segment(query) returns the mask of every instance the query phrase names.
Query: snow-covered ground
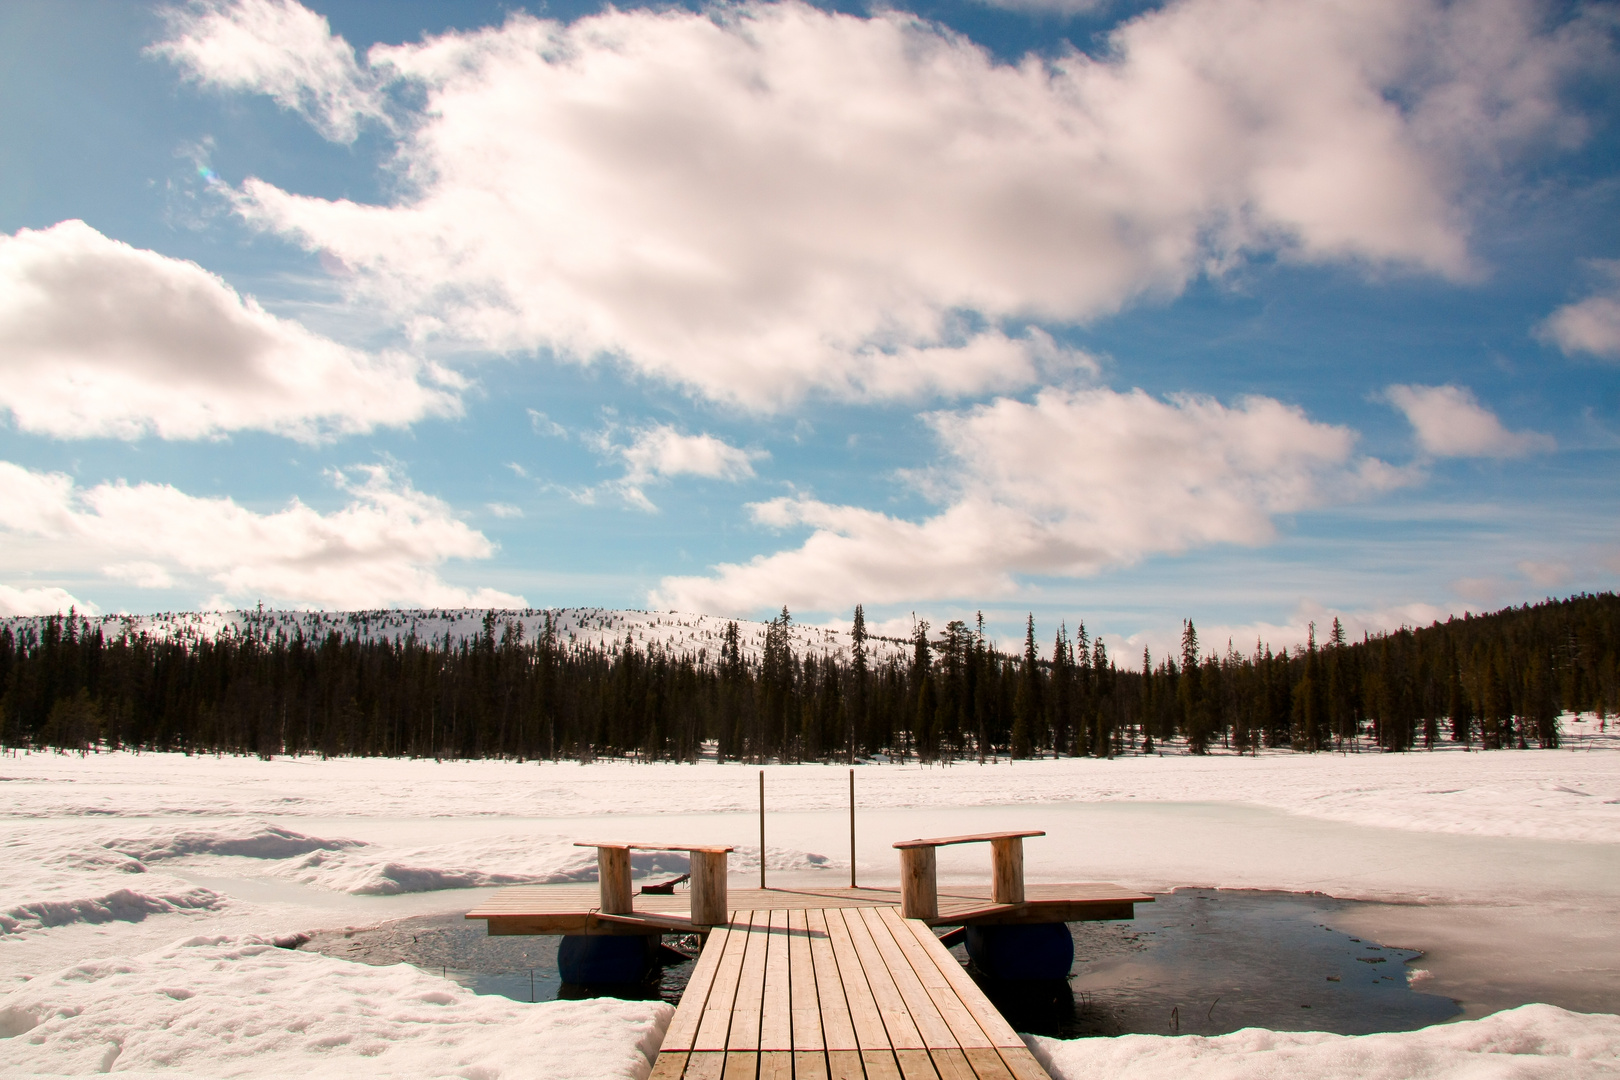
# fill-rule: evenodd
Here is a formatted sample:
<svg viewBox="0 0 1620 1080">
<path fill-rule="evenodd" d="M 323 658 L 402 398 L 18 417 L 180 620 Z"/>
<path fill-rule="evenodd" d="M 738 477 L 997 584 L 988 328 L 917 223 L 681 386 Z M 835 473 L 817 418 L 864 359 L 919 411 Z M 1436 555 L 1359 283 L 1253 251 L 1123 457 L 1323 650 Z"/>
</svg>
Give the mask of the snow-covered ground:
<svg viewBox="0 0 1620 1080">
<path fill-rule="evenodd" d="M 1476 1021 L 1437 1026 L 1413 1032 L 1348 1037 L 1322 1033 L 1276 1032 L 1253 1028 L 1218 1037 L 1128 1035 L 1110 1039 L 1057 1040 L 1030 1036 L 1033 1051 L 1055 1078 L 1125 1080 L 1293 1080 L 1605 1080 L 1620 1075 L 1620 1016 L 1571 1013 L 1548 1005 L 1529 1005 Z"/>
<path fill-rule="evenodd" d="M 573 842 L 607 837 L 735 842 L 738 885 L 757 874 L 757 769 L 745 766 L 223 758 L 120 754 L 0 756 L 0 1074 L 144 1071 L 215 1076 L 321 1074 L 493 1077 L 642 1077 L 669 1015 L 659 1003 L 555 1002 L 532 1005 L 476 996 L 437 976 L 408 967 L 376 968 L 276 947 L 292 933 L 465 908 L 502 883 L 589 879 L 591 854 Z M 1167 757 L 857 768 L 857 870 L 866 884 L 896 878 L 893 840 L 1013 825 L 1048 830 L 1026 846 L 1031 879 L 1106 879 L 1156 891 L 1183 885 L 1302 889 L 1373 901 L 1413 937 L 1388 943 L 1432 949 L 1428 987 L 1488 1005 L 1540 1000 L 1600 1013 L 1620 1012 L 1620 759 L 1610 731 L 1571 717 L 1569 750 L 1520 752 Z M 1620 1020 L 1542 1005 L 1419 1032 L 1357 1038 L 1248 1031 L 1212 1039 L 1146 1037 L 1034 1044 L 1058 1077 L 1620 1076 Z M 776 880 L 843 880 L 848 868 L 847 770 L 835 766 L 768 766 L 767 870 Z M 963 847 L 942 852 L 942 878 L 983 879 L 985 852 Z M 637 870 L 656 875 L 680 869 L 679 856 L 647 853 Z"/>
</svg>

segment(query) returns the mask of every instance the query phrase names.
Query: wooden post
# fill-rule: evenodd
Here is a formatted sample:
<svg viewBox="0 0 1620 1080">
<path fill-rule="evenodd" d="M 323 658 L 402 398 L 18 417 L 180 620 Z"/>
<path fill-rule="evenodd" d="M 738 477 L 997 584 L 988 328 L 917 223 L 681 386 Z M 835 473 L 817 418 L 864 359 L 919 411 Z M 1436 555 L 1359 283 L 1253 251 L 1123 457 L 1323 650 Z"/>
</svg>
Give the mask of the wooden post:
<svg viewBox="0 0 1620 1080">
<path fill-rule="evenodd" d="M 1025 901 L 1022 837 L 998 837 L 991 841 L 993 878 L 992 889 L 992 901 L 998 904 L 1019 904 Z"/>
<path fill-rule="evenodd" d="M 600 894 L 600 910 L 606 914 L 630 914 L 633 910 L 631 879 L 630 851 L 623 847 L 597 847 Z"/>
<path fill-rule="evenodd" d="M 727 904 L 727 853 L 723 851 L 691 851 L 689 869 L 691 876 L 690 882 L 691 920 L 697 924 L 713 926 L 727 924 L 729 916 Z"/>
<path fill-rule="evenodd" d="M 856 888 L 856 852 L 855 829 L 855 788 L 854 771 L 852 767 L 849 771 L 850 821 L 850 848 L 851 854 L 850 877 L 850 889 Z"/>
<path fill-rule="evenodd" d="M 936 874 L 936 849 L 932 846 L 901 848 L 902 915 L 906 918 L 929 919 L 938 918 L 938 908 Z"/>
<path fill-rule="evenodd" d="M 763 891 L 766 887 L 765 820 L 765 776 L 763 768 L 759 774 L 759 828 L 760 840 L 759 844 L 760 874 L 760 887 Z"/>
</svg>

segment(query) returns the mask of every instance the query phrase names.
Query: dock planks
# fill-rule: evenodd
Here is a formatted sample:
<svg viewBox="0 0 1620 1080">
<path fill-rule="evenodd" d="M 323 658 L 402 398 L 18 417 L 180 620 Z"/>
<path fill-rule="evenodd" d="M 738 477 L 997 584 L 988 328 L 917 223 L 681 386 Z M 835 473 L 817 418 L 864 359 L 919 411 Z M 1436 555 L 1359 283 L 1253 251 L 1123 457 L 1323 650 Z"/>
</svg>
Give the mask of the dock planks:
<svg viewBox="0 0 1620 1080">
<path fill-rule="evenodd" d="M 730 923 L 712 931 L 665 1037 L 650 1080 L 1050 1080 L 1040 1064 L 925 923 L 902 918 L 893 904 L 735 910 Z"/>
</svg>

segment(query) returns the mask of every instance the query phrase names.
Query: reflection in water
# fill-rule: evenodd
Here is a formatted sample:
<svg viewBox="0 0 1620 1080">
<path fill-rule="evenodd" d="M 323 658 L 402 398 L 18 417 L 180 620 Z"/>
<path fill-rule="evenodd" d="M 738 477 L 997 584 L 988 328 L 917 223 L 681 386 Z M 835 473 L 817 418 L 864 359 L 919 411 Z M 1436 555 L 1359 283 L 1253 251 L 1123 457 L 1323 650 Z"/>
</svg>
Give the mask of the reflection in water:
<svg viewBox="0 0 1620 1080">
<path fill-rule="evenodd" d="M 561 938 L 550 936 L 488 936 L 483 921 L 467 921 L 457 913 L 404 919 L 363 930 L 324 931 L 311 935 L 299 948 L 371 964 L 409 963 L 426 971 L 449 978 L 477 993 L 503 996 L 523 1002 L 610 996 L 626 999 L 661 999 L 677 1005 L 691 973 L 700 942 L 695 935 L 671 935 L 664 937 L 667 963 L 641 984 L 604 986 L 571 986 L 560 981 L 557 954 Z"/>
<path fill-rule="evenodd" d="M 1069 982 L 1018 987 L 980 983 L 1017 1030 L 1063 1037 L 1133 1033 L 1214 1035 L 1249 1027 L 1358 1034 L 1418 1028 L 1457 1017 L 1462 1010 L 1449 998 L 1416 992 L 1408 982 L 1419 953 L 1386 947 L 1332 929 L 1335 914 L 1355 905 L 1318 895 L 1268 892 L 1184 889 L 1137 908 L 1138 918 L 1128 923 L 1072 923 L 1077 958 Z"/>
<path fill-rule="evenodd" d="M 1418 953 L 1386 947 L 1333 929 L 1334 916 L 1357 905 L 1313 894 L 1195 889 L 1183 889 L 1140 907 L 1131 922 L 1070 924 L 1077 959 L 1068 981 L 1000 985 L 981 979 L 987 994 L 1018 1031 L 1064 1037 L 1133 1033 L 1214 1035 L 1249 1027 L 1358 1034 L 1418 1028 L 1458 1017 L 1461 1009 L 1449 998 L 1416 992 L 1409 983 Z M 662 968 L 652 980 L 636 986 L 580 987 L 562 985 L 557 972 L 558 937 L 486 937 L 484 925 L 451 914 L 407 919 L 367 930 L 321 932 L 301 947 L 376 965 L 406 962 L 453 979 L 478 993 L 503 995 L 522 1002 L 600 996 L 658 998 L 676 1005 L 694 966 L 689 960 Z M 691 957 L 699 950 L 698 938 L 669 936 L 664 942 Z M 966 963 L 965 951 L 959 945 L 952 951 Z"/>
</svg>

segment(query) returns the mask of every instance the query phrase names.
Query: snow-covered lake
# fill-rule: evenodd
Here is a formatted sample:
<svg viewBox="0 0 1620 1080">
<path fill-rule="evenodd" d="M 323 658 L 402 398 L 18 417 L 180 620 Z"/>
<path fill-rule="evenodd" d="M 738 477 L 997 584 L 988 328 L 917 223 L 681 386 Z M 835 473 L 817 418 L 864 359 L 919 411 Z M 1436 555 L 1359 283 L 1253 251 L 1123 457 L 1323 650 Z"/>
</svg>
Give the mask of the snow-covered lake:
<svg viewBox="0 0 1620 1080">
<path fill-rule="evenodd" d="M 226 758 L 122 754 L 0 756 L 0 1075 L 150 1070 L 168 1076 L 391 1075 L 485 1077 L 643 1077 L 670 1014 L 659 1002 L 508 1002 L 404 965 L 380 968 L 275 946 L 292 933 L 464 909 L 503 883 L 591 879 L 593 854 L 574 840 L 620 838 L 736 843 L 735 884 L 758 880 L 757 768 L 740 765 L 563 764 Z M 1357 909 L 1366 937 L 1425 952 L 1426 989 L 1459 998 L 1470 1020 L 1415 1032 L 1352 1037 L 1247 1030 L 1233 1035 L 1032 1041 L 1057 1077 L 1620 1076 L 1620 1002 L 1620 752 L 1574 723 L 1571 751 L 1068 760 L 927 767 L 894 764 L 857 766 L 857 871 L 863 884 L 896 880 L 895 839 L 1018 826 L 1048 831 L 1025 845 L 1031 880 L 1109 880 L 1156 892 L 1187 886 L 1296 890 L 1379 903 Z M 848 770 L 833 766 L 767 766 L 767 871 L 773 883 L 848 880 Z M 983 880 L 984 851 L 942 849 L 941 880 Z M 671 870 L 670 856 L 646 855 L 643 872 Z"/>
</svg>

